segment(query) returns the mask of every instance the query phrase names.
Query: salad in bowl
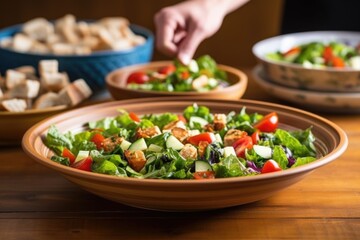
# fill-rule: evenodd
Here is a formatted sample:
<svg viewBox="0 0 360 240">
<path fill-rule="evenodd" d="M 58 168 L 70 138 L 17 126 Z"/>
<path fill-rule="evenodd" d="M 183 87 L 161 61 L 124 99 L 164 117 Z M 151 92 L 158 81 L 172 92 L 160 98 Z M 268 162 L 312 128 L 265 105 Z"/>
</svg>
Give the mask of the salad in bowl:
<svg viewBox="0 0 360 240">
<path fill-rule="evenodd" d="M 232 111 L 226 114 L 222 113 L 212 113 L 208 107 L 194 104 L 185 108 L 182 114 L 178 114 L 167 112 L 160 114 L 147 114 L 140 116 L 133 112 L 120 110 L 117 116 L 89 122 L 85 130 L 77 133 L 70 132 L 60 133 L 54 124 L 49 128 L 44 142 L 55 154 L 50 159 L 56 162 L 79 170 L 128 178 L 177 179 L 207 179 L 251 176 L 289 169 L 315 161 L 318 156 L 314 143 L 315 139 L 310 128 L 302 130 L 290 131 L 278 128 L 279 117 L 275 111 L 264 115 L 257 113 L 247 113 L 245 107 L 239 112 Z"/>
<path fill-rule="evenodd" d="M 215 60 L 208 55 L 204 55 L 196 59 L 191 60 L 188 66 L 182 64 L 177 60 L 175 60 L 170 64 L 146 71 L 135 71 L 130 74 L 127 79 L 127 87 L 132 89 L 156 91 L 177 92 L 181 92 L 196 91 L 200 92 L 213 90 L 213 89 L 225 87 L 229 85 L 225 71 L 219 69 Z"/>
</svg>

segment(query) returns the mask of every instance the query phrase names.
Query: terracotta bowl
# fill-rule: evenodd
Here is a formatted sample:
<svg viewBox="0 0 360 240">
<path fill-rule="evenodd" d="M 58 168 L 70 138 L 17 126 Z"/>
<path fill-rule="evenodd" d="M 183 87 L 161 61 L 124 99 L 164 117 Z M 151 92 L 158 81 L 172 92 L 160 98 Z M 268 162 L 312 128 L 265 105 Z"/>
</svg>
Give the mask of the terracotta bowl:
<svg viewBox="0 0 360 240">
<path fill-rule="evenodd" d="M 49 159 L 53 153 L 43 144 L 43 139 L 50 125 L 55 124 L 61 132 L 84 130 L 84 124 L 90 121 L 98 120 L 107 116 L 116 116 L 119 108 L 142 114 L 170 112 L 179 113 L 187 106 L 195 102 L 190 98 L 184 98 L 180 100 L 176 98 L 170 98 L 137 99 L 124 101 L 114 101 L 78 109 L 55 116 L 38 123 L 25 133 L 22 144 L 24 151 L 37 162 L 61 174 L 70 181 L 84 189 L 99 196 L 124 204 L 140 208 L 167 211 L 195 211 L 222 208 L 244 204 L 264 199 L 289 186 L 299 181 L 318 168 L 338 158 L 346 149 L 348 142 L 346 134 L 335 124 L 323 118 L 308 112 L 280 105 L 248 100 L 235 101 L 227 100 L 198 100 L 196 104 L 208 106 L 213 112 L 226 113 L 233 110 L 240 111 L 242 107 L 246 106 L 248 112 L 258 112 L 264 114 L 275 110 L 280 116 L 280 127 L 286 129 L 304 129 L 313 125 L 313 132 L 316 138 L 319 159 L 309 164 L 292 169 L 255 176 L 217 179 L 209 180 L 170 180 L 123 178 L 83 171 L 61 165 Z"/>
<path fill-rule="evenodd" d="M 310 68 L 306 68 L 301 65 L 270 60 L 266 58 L 266 54 L 278 51 L 285 51 L 296 45 L 317 41 L 324 42 L 339 41 L 354 46 L 360 43 L 360 32 L 330 31 L 317 31 L 315 32 L 307 32 L 287 34 L 263 40 L 255 44 L 252 50 L 257 59 L 264 68 L 265 74 L 275 82 L 284 86 L 303 89 L 319 91 L 348 92 L 360 92 L 360 70 L 350 68 L 338 69 L 330 67 L 322 69 Z"/>
<path fill-rule="evenodd" d="M 21 144 L 21 140 L 25 132 L 32 126 L 38 122 L 46 118 L 61 112 L 62 111 L 66 110 L 66 106 L 58 106 L 40 110 L 28 110 L 24 112 L 20 112 L 16 113 L 12 112 L 6 112 L 0 111 L 0 146 L 19 145 Z"/>
<path fill-rule="evenodd" d="M 267 92 L 275 97 L 291 102 L 302 108 L 313 111 L 331 113 L 344 113 L 351 114 L 360 113 L 360 93 L 348 92 L 325 92 L 310 90 L 305 90 L 288 87 L 279 84 L 275 82 L 266 75 L 263 66 L 259 65 L 254 68 L 253 73 L 253 77 L 255 81 L 259 84 L 259 86 L 266 90 Z"/>
<path fill-rule="evenodd" d="M 106 85 L 113 98 L 118 100 L 134 98 L 163 97 L 175 96 L 180 97 L 192 97 L 201 98 L 224 99 L 234 99 L 236 100 L 241 98 L 245 91 L 247 86 L 247 76 L 241 71 L 232 67 L 222 65 L 218 65 L 219 68 L 227 73 L 230 84 L 231 85 L 222 89 L 205 92 L 163 92 L 157 91 L 137 90 L 126 88 L 126 80 L 131 73 L 135 71 L 154 71 L 163 66 L 167 66 L 173 62 L 169 61 L 160 61 L 158 62 L 153 62 L 146 64 L 137 65 L 125 67 L 111 72 L 106 78 Z"/>
</svg>

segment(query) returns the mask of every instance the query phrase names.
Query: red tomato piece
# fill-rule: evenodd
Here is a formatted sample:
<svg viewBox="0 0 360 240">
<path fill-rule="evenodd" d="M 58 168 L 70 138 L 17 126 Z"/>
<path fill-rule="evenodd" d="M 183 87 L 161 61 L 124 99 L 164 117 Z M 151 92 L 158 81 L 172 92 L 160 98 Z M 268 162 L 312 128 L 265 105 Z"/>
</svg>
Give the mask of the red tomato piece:
<svg viewBox="0 0 360 240">
<path fill-rule="evenodd" d="M 255 131 L 251 136 L 253 144 L 257 144 L 258 140 L 259 142 L 260 136 L 260 132 L 257 128 Z"/>
<path fill-rule="evenodd" d="M 273 132 L 277 129 L 278 125 L 278 116 L 276 112 L 272 112 L 263 117 L 263 118 L 254 124 L 253 127 L 261 131 L 262 132 Z"/>
<path fill-rule="evenodd" d="M 194 179 L 198 180 L 205 179 L 214 179 L 215 177 L 215 172 L 213 171 L 205 171 L 201 172 L 195 172 L 193 175 Z"/>
<path fill-rule="evenodd" d="M 140 118 L 133 112 L 131 112 L 130 111 L 129 116 L 132 120 L 136 122 L 140 122 Z"/>
<path fill-rule="evenodd" d="M 80 170 L 87 171 L 91 172 L 91 168 L 92 164 L 93 161 L 91 157 L 90 156 L 86 158 L 84 158 L 84 159 L 77 162 L 71 165 L 72 167 Z"/>
<path fill-rule="evenodd" d="M 244 137 L 238 140 L 233 144 L 233 149 L 234 147 L 237 156 L 243 158 L 245 157 L 245 153 L 246 149 L 251 149 L 253 146 L 252 138 L 249 136 L 244 136 Z"/>
<path fill-rule="evenodd" d="M 176 115 L 178 116 L 178 120 L 182 121 L 183 123 L 187 123 L 187 121 L 184 116 L 179 114 L 180 115 Z"/>
<path fill-rule="evenodd" d="M 206 133 L 201 133 L 197 135 L 192 136 L 188 138 L 188 142 L 193 145 L 199 145 L 199 142 L 204 141 L 204 142 L 208 142 L 210 145 L 214 140 L 215 142 L 215 137 L 213 133 L 205 132 Z"/>
<path fill-rule="evenodd" d="M 301 50 L 300 47 L 294 47 L 292 48 L 286 52 L 284 53 L 283 54 L 284 58 L 285 57 L 296 54 L 300 53 Z"/>
<path fill-rule="evenodd" d="M 333 57 L 331 60 L 333 67 L 340 68 L 341 68 L 345 67 L 345 63 L 344 60 L 339 57 Z"/>
<path fill-rule="evenodd" d="M 333 57 L 333 52 L 331 47 L 330 46 L 326 46 L 324 49 L 323 53 L 322 55 L 326 63 L 328 63 Z"/>
<path fill-rule="evenodd" d="M 181 73 L 181 78 L 184 80 L 188 79 L 190 77 L 190 73 L 187 71 L 185 71 Z"/>
<path fill-rule="evenodd" d="M 142 72 L 134 72 L 130 74 L 127 79 L 127 84 L 132 83 L 140 84 L 144 84 L 145 82 L 149 81 L 150 78 L 146 73 Z"/>
<path fill-rule="evenodd" d="M 69 158 L 70 164 L 70 165 L 73 164 L 76 158 L 76 157 L 69 149 L 65 148 L 64 148 L 62 152 L 62 157 L 65 157 Z"/>
<path fill-rule="evenodd" d="M 175 65 L 172 64 L 170 65 L 159 68 L 158 73 L 162 74 L 169 75 L 175 72 L 176 70 L 176 69 Z"/>
<path fill-rule="evenodd" d="M 95 143 L 96 146 L 98 150 L 102 149 L 103 147 L 103 142 L 105 139 L 105 137 L 100 133 L 95 133 L 91 139 L 90 141 Z"/>
<path fill-rule="evenodd" d="M 279 167 L 279 166 L 277 162 L 271 159 L 269 160 L 267 160 L 263 166 L 261 171 L 262 175 L 263 173 L 267 173 L 279 171 L 283 170 Z"/>
</svg>

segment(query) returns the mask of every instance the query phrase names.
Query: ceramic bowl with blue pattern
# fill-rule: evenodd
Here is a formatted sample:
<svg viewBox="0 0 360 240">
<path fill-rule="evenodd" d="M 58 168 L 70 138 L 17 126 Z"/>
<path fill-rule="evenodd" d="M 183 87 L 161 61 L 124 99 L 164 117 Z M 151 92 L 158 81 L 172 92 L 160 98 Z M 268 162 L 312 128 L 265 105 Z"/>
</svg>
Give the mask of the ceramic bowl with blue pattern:
<svg viewBox="0 0 360 240">
<path fill-rule="evenodd" d="M 37 69 L 38 63 L 40 60 L 49 59 L 56 59 L 59 63 L 59 71 L 67 72 L 71 80 L 82 78 L 87 82 L 94 92 L 105 89 L 105 77 L 109 72 L 122 67 L 135 64 L 146 63 L 150 61 L 152 57 L 154 37 L 151 31 L 143 27 L 131 24 L 130 28 L 135 34 L 143 36 L 146 40 L 144 44 L 140 45 L 128 50 L 117 51 L 111 50 L 94 52 L 89 55 L 64 55 L 42 54 L 19 52 L 6 48 L 0 47 L 0 71 L 3 75 L 7 69 L 12 69 L 20 66 L 29 65 L 33 66 Z M 5 38 L 9 38 L 21 30 L 22 25 L 17 25 L 1 30 L 0 31 L 0 41 Z"/>
</svg>

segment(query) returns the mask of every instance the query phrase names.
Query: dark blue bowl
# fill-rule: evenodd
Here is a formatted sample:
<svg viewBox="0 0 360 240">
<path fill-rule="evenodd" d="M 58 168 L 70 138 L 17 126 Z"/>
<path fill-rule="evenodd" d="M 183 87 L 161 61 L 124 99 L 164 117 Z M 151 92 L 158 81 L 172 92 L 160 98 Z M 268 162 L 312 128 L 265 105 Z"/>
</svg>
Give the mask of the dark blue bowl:
<svg viewBox="0 0 360 240">
<path fill-rule="evenodd" d="M 0 47 L 0 71 L 3 75 L 7 69 L 15 68 L 20 66 L 29 65 L 33 66 L 37 69 L 39 61 L 45 59 L 55 59 L 59 61 L 59 71 L 66 71 L 72 81 L 82 77 L 92 89 L 92 90 L 96 92 L 105 88 L 105 77 L 109 72 L 122 67 L 135 64 L 146 63 L 150 61 L 152 57 L 154 37 L 151 31 L 139 26 L 131 24 L 130 27 L 133 32 L 146 38 L 145 44 L 137 46 L 132 49 L 124 51 L 101 51 L 95 52 L 89 55 L 65 55 L 43 54 L 37 54 L 13 51 L 13 50 Z M 1 30 L 0 31 L 0 40 L 12 36 L 21 30 L 22 25 L 17 25 Z"/>
</svg>

